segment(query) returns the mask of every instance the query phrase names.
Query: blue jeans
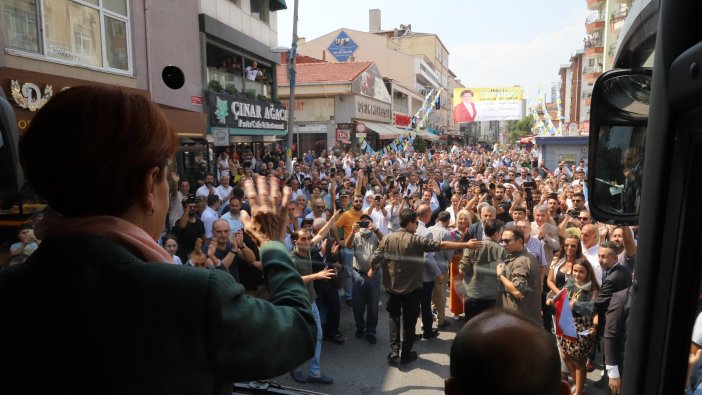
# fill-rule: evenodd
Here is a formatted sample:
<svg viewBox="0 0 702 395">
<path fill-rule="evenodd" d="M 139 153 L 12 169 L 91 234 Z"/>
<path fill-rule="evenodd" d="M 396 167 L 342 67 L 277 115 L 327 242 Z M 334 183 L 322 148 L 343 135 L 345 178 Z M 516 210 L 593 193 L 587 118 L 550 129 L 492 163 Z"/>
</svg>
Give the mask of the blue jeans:
<svg viewBox="0 0 702 395">
<path fill-rule="evenodd" d="M 323 334 L 321 326 L 321 322 L 320 318 L 319 311 L 315 302 L 312 302 L 311 307 L 313 315 L 314 316 L 317 328 L 317 336 L 314 356 L 308 361 L 308 375 L 310 376 L 319 377 L 321 373 L 320 372 L 320 362 Z M 301 370 L 302 365 L 296 369 L 297 371 Z"/>
<path fill-rule="evenodd" d="M 343 287 L 345 295 L 346 300 L 352 300 L 353 282 L 353 278 L 355 272 L 353 269 L 353 261 L 354 249 L 342 247 L 341 250 L 342 259 L 343 259 L 342 265 L 344 274 L 343 281 Z"/>
<path fill-rule="evenodd" d="M 374 273 L 372 278 L 353 270 L 353 309 L 356 329 L 365 331 L 365 335 L 371 335 L 375 336 L 378 322 L 378 306 L 380 290 L 380 281 L 382 274 L 379 270 Z M 367 314 L 364 320 L 364 312 Z"/>
</svg>

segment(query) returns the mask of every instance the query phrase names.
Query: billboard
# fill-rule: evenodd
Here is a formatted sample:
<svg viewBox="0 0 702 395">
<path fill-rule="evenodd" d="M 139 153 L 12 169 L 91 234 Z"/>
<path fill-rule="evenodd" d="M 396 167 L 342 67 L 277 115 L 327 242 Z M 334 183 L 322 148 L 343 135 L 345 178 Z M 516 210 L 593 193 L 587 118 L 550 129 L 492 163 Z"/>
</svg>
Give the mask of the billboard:
<svg viewBox="0 0 702 395">
<path fill-rule="evenodd" d="M 455 124 L 463 122 L 519 120 L 523 118 L 522 91 L 522 87 L 506 87 L 502 88 L 455 88 L 453 94 L 453 111 Z"/>
</svg>

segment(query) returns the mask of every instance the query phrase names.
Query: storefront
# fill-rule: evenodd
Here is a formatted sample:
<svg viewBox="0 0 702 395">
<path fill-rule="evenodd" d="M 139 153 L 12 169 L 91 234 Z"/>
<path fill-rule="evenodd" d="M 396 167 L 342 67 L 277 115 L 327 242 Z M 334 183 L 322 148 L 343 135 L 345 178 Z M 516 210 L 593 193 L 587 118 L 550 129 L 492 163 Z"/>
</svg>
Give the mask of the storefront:
<svg viewBox="0 0 702 395">
<path fill-rule="evenodd" d="M 337 98 L 336 113 L 336 119 L 342 123 L 352 123 L 356 125 L 351 129 L 350 141 L 354 149 L 359 149 L 361 142 L 358 138 L 363 137 L 371 147 L 372 149 L 377 150 L 382 146 L 382 140 L 391 140 L 400 136 L 401 130 L 391 124 L 392 118 L 391 106 L 389 102 L 385 102 L 358 94 L 350 96 L 342 96 Z M 362 125 L 360 130 L 358 130 L 358 125 Z M 360 137 L 357 133 L 361 133 Z"/>
<path fill-rule="evenodd" d="M 266 148 L 269 152 L 280 151 L 280 144 L 287 134 L 287 110 L 280 104 L 250 99 L 244 96 L 209 92 L 208 97 L 208 132 L 211 136 L 213 144 L 219 151 L 229 147 L 241 158 L 249 152 L 255 155 L 261 155 Z"/>
</svg>

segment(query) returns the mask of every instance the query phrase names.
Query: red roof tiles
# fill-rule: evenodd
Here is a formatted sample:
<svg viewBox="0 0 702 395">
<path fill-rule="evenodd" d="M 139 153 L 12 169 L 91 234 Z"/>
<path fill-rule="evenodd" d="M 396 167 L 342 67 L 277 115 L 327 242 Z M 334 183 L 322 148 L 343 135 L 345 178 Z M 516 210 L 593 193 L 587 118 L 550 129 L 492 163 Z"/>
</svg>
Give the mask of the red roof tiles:
<svg viewBox="0 0 702 395">
<path fill-rule="evenodd" d="M 352 62 L 350 63 L 300 63 L 296 64 L 296 71 L 297 75 L 296 82 L 298 84 L 304 83 L 327 82 L 350 82 L 355 79 L 373 63 L 371 62 Z M 280 65 L 277 69 L 277 76 L 279 85 L 290 85 L 287 77 L 287 73 L 285 65 Z"/>
</svg>

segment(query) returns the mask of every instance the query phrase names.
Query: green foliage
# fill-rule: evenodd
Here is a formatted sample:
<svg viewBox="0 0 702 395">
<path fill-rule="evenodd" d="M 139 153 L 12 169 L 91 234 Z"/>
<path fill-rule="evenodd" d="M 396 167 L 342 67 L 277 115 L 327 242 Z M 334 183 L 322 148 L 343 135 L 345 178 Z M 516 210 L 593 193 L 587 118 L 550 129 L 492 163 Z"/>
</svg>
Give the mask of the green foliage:
<svg viewBox="0 0 702 395">
<path fill-rule="evenodd" d="M 510 144 L 514 144 L 517 141 L 522 137 L 530 135 L 532 133 L 533 117 L 529 115 L 520 120 L 508 121 L 507 126 L 509 134 L 508 140 Z"/>
<path fill-rule="evenodd" d="M 414 141 L 413 145 L 415 152 L 423 153 L 426 151 L 427 147 L 427 142 L 421 137 L 417 136 Z"/>
<path fill-rule="evenodd" d="M 208 88 L 210 91 L 217 92 L 217 93 L 222 92 L 223 88 L 221 83 L 219 81 L 215 80 L 211 80 L 208 84 Z"/>
<path fill-rule="evenodd" d="M 255 99 L 256 97 L 256 91 L 254 89 L 250 89 L 245 92 L 246 97 L 250 99 Z"/>
<path fill-rule="evenodd" d="M 227 84 L 224 90 L 229 94 L 231 95 L 235 95 L 239 92 L 233 84 Z"/>
<path fill-rule="evenodd" d="M 255 97 L 260 101 L 262 101 L 266 102 L 270 101 L 270 98 L 265 95 L 261 94 L 259 94 Z"/>
</svg>

